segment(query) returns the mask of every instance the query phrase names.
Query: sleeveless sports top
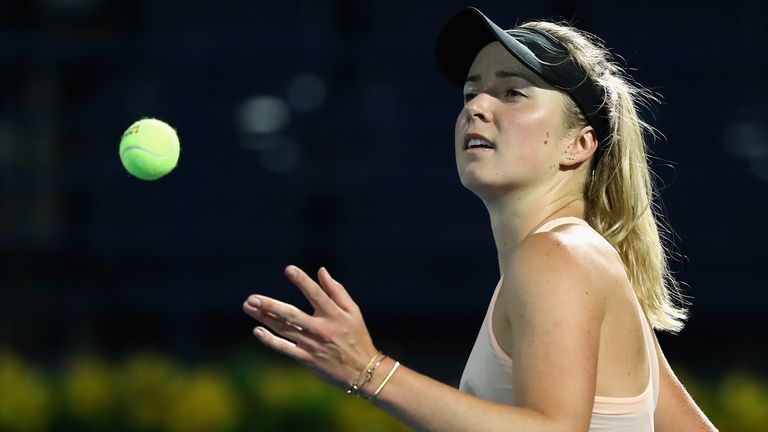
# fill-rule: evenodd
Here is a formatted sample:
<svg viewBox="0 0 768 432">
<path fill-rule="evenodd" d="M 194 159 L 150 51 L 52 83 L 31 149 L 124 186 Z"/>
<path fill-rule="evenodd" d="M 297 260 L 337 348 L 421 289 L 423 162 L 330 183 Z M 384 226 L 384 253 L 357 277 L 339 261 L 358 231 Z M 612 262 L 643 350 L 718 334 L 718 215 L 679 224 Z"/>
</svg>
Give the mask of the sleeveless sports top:
<svg viewBox="0 0 768 432">
<path fill-rule="evenodd" d="M 495 304 L 503 278 L 503 274 L 493 294 L 492 299 L 473 348 L 467 362 L 460 381 L 460 390 L 484 399 L 509 404 L 513 404 L 512 373 L 513 360 L 506 354 L 498 343 L 491 324 Z M 644 340 L 650 367 L 649 382 L 641 394 L 631 397 L 609 397 L 595 396 L 589 431 L 593 432 L 598 431 L 646 432 L 654 430 L 654 412 L 658 398 L 658 387 L 659 371 L 650 326 L 641 310 Z M 535 232 L 549 231 L 556 226 L 568 223 L 587 224 L 584 220 L 574 217 L 555 218 L 541 226 Z"/>
</svg>

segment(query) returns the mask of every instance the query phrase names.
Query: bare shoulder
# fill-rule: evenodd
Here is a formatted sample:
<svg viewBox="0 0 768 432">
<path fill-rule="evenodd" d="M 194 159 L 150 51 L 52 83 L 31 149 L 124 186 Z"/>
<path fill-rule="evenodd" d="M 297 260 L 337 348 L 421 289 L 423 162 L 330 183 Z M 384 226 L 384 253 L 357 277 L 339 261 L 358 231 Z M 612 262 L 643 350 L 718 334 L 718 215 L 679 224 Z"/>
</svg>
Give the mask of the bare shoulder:
<svg viewBox="0 0 768 432">
<path fill-rule="evenodd" d="M 609 286 L 600 281 L 605 278 L 607 264 L 588 228 L 571 226 L 547 232 L 536 233 L 526 238 L 507 262 L 499 298 L 506 321 L 506 332 L 498 332 L 501 346 L 506 349 L 515 362 L 512 378 L 516 404 L 536 409 L 570 424 L 588 424 L 595 394 L 601 327 L 605 315 Z"/>
<path fill-rule="evenodd" d="M 563 290 L 581 290 L 578 294 L 593 295 L 593 300 L 598 300 L 606 295 L 609 287 L 614 286 L 615 279 L 625 277 L 624 269 L 618 254 L 606 240 L 591 228 L 574 224 L 562 225 L 551 231 L 532 234 L 523 241 L 508 262 L 505 277 L 509 273 L 511 289 L 534 290 L 541 293 L 542 289 L 561 295 Z"/>
</svg>

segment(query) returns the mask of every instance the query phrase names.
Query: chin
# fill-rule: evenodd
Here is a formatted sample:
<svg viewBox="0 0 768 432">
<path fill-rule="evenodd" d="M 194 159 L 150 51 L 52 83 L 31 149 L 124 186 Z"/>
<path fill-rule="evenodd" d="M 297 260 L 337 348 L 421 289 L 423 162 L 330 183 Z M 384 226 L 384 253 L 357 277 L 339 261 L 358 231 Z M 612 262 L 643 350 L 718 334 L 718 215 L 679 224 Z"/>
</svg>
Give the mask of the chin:
<svg viewBox="0 0 768 432">
<path fill-rule="evenodd" d="M 510 178 L 502 179 L 490 173 L 473 170 L 465 170 L 459 173 L 461 184 L 467 189 L 472 192 L 484 201 L 494 201 L 501 198 L 522 185 Z"/>
<path fill-rule="evenodd" d="M 463 172 L 459 173 L 461 184 L 467 189 L 478 195 L 484 194 L 493 189 L 494 185 L 479 172 L 472 170 L 466 170 Z"/>
</svg>

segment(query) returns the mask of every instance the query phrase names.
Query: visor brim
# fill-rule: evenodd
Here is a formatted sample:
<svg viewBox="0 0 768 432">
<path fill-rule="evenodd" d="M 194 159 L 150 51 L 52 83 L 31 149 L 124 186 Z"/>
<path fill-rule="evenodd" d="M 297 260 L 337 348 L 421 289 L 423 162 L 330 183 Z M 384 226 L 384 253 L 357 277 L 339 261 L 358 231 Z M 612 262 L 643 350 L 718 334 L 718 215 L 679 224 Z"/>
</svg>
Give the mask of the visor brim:
<svg viewBox="0 0 768 432">
<path fill-rule="evenodd" d="M 476 55 L 488 44 L 497 41 L 501 43 L 504 48 L 530 70 L 546 80 L 542 73 L 541 64 L 531 50 L 499 27 L 484 15 L 476 8 L 469 7 L 462 10 L 452 17 L 439 33 L 435 49 L 436 61 L 452 83 L 463 86 Z"/>
</svg>

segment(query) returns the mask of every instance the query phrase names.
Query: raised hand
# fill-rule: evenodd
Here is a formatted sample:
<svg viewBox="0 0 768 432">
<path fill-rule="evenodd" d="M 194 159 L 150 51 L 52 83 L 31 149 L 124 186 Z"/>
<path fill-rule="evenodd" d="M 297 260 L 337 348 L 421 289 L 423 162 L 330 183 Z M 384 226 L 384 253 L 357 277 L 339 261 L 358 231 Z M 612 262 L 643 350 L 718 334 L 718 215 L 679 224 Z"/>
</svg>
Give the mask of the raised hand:
<svg viewBox="0 0 768 432">
<path fill-rule="evenodd" d="M 315 310 L 311 316 L 292 305 L 258 294 L 250 295 L 242 307 L 246 313 L 271 329 L 272 333 L 261 325 L 254 328 L 254 335 L 266 346 L 298 361 L 323 380 L 334 385 L 345 388 L 357 378 L 377 351 L 373 344 L 359 308 L 341 284 L 332 278 L 325 267 L 318 270 L 318 283 L 298 267 L 291 265 L 285 268 L 285 276 L 300 289 Z"/>
</svg>

